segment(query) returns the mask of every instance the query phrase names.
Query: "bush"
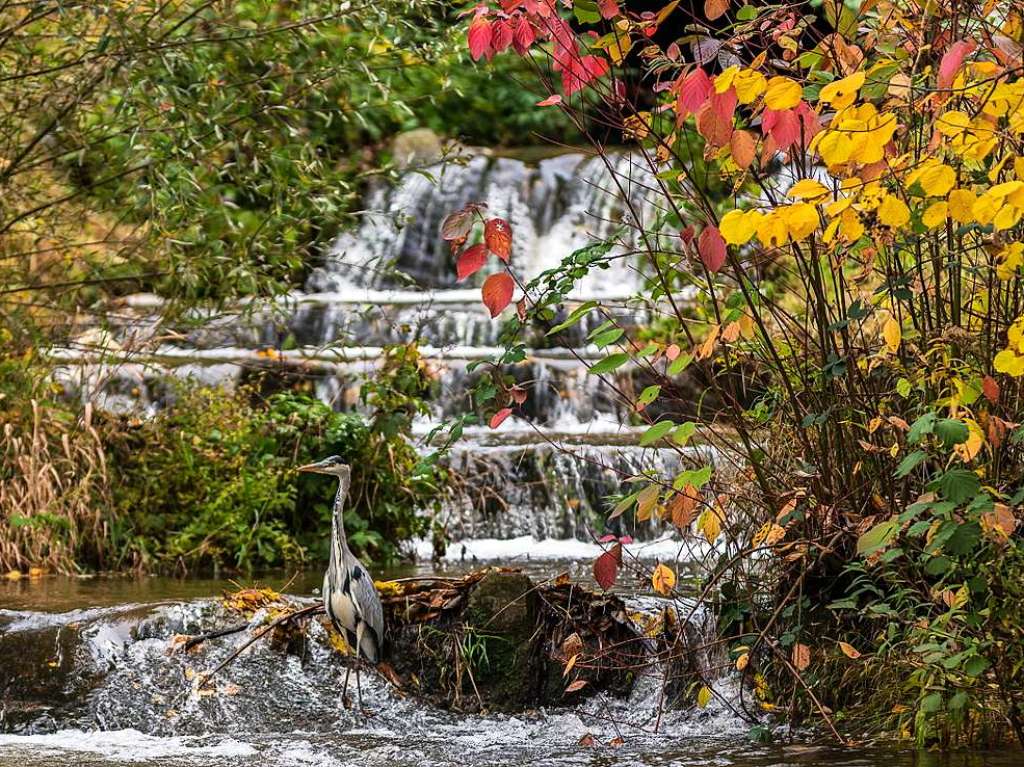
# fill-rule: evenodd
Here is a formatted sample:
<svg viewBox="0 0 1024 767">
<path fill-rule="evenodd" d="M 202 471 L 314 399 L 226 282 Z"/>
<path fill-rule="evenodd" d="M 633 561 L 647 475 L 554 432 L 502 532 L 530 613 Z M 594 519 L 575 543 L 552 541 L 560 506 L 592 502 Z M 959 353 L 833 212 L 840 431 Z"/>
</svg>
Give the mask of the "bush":
<svg viewBox="0 0 1024 767">
<path fill-rule="evenodd" d="M 251 404 L 251 392 L 185 387 L 172 407 L 132 430 L 121 432 L 111 443 L 111 464 L 116 467 L 112 543 L 127 563 L 147 569 L 168 566 L 190 568 L 212 564 L 247 570 L 328 557 L 330 521 L 336 484 L 332 479 L 297 474 L 295 467 L 336 453 L 353 467 L 353 481 L 344 519 L 352 549 L 376 560 L 395 560 L 400 542 L 424 533 L 429 523 L 419 512 L 440 494 L 439 473 L 399 434 L 387 436 L 373 431 L 364 416 L 338 412 L 305 394 L 278 393 L 259 405 Z"/>
<path fill-rule="evenodd" d="M 637 476 L 610 516 L 632 511 L 640 524 L 656 516 L 687 538 L 705 538 L 708 574 L 700 595 L 720 607 L 720 640 L 764 708 L 820 718 L 839 739 L 838 717 L 924 742 L 1024 738 L 1024 671 L 1018 659 L 1022 627 L 1016 579 L 1023 553 L 1019 508 L 1024 498 L 1024 432 L 1018 424 L 1024 365 L 1024 180 L 1021 58 L 1024 24 L 1018 3 L 865 4 L 705 4 L 706 36 L 690 37 L 690 10 L 669 2 L 660 15 L 635 13 L 624 4 L 576 1 L 558 18 L 532 2 L 489 3 L 470 21 L 469 44 L 479 58 L 508 48 L 508 27 L 535 31 L 562 81 L 561 107 L 575 117 L 617 126 L 637 143 L 636 166 L 617 180 L 624 189 L 643 176 L 655 213 L 630 211 L 635 263 L 649 280 L 633 299 L 663 317 L 653 331 L 620 326 L 614 308 L 596 301 L 569 315 L 562 328 L 595 311 L 607 319 L 589 338 L 606 353 L 588 372 L 606 378 L 629 367 L 641 368 L 652 382 L 638 397 L 622 396 L 646 429 L 639 442 L 682 451 L 689 439 L 702 436 L 717 448 L 717 466 L 670 476 Z M 509 320 L 504 362 L 515 361 L 526 320 L 553 321 L 579 278 L 610 263 L 612 243 L 596 243 L 529 285 L 516 319 Z M 690 412 L 673 382 L 687 367 L 698 369 L 723 409 L 679 424 L 661 415 Z M 499 424 L 525 396 L 498 375 L 477 401 L 491 401 Z M 445 228 L 456 249 L 474 243 L 479 209 L 456 211 Z M 504 271 L 490 275 L 482 290 L 493 315 L 503 310 L 513 296 L 513 278 Z M 695 160 L 685 135 L 700 137 L 702 156 L 733 189 L 724 200 Z M 639 96 L 610 83 L 635 64 L 646 74 Z M 483 229 L 488 249 L 508 261 L 500 221 Z M 674 597 L 675 573 L 658 567 L 651 587 Z M 599 559 L 604 584 L 614 582 L 615 550 Z M 892 694 L 867 694 L 883 672 Z M 464 265 L 479 269 L 478 253 L 464 251 Z M 695 697 L 699 706 L 712 696 L 706 682 Z M 685 42 L 704 66 L 681 54 Z M 623 57 L 642 46 L 638 61 Z"/>
</svg>

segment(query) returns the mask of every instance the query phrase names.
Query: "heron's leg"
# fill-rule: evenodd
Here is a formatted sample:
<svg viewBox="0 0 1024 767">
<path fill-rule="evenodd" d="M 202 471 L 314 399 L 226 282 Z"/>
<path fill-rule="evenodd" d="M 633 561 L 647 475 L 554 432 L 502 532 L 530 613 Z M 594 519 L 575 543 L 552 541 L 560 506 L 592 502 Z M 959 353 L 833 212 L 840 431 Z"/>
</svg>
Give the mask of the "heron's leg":
<svg viewBox="0 0 1024 767">
<path fill-rule="evenodd" d="M 361 664 L 357 657 L 356 674 L 357 698 L 358 709 L 365 714 L 361 698 L 360 671 L 360 666 Z"/>
<path fill-rule="evenodd" d="M 347 697 L 347 686 L 349 682 L 349 678 L 351 671 L 351 665 L 347 665 L 346 669 L 346 673 L 343 686 L 342 697 L 342 701 L 343 705 L 346 709 L 349 708 L 349 703 Z M 358 670 L 357 672 L 357 681 L 358 679 Z"/>
</svg>

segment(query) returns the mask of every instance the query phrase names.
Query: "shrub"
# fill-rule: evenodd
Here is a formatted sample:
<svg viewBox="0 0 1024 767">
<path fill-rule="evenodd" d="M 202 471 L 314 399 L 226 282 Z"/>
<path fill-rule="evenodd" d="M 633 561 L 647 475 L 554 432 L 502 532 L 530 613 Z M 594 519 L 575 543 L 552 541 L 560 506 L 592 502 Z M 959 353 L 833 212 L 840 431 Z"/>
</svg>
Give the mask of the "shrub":
<svg viewBox="0 0 1024 767">
<path fill-rule="evenodd" d="M 598 311 L 607 321 L 589 337 L 607 356 L 588 367 L 593 376 L 639 367 L 653 382 L 628 403 L 646 429 L 639 442 L 679 450 L 696 435 L 718 448 L 718 468 L 637 477 L 609 516 L 633 511 L 639 523 L 656 516 L 688 538 L 705 538 L 709 574 L 699 594 L 721 606 L 721 640 L 764 707 L 820 717 L 841 740 L 834 711 L 920 741 L 1024 737 L 1024 677 L 1016 656 L 1021 630 L 1013 580 L 1023 550 L 1017 508 L 1024 498 L 1019 402 L 1024 371 L 1024 305 L 1020 288 L 1024 232 L 1024 80 L 1020 76 L 1024 20 L 1016 2 L 837 4 L 703 4 L 706 21 L 694 33 L 688 8 L 675 2 L 643 15 L 620 3 L 576 0 L 557 13 L 552 3 L 482 4 L 468 26 L 469 48 L 476 59 L 514 48 L 550 58 L 554 77 L 539 69 L 559 108 L 578 125 L 585 118 L 616 126 L 635 144 L 635 166 L 616 183 L 647 185 L 653 211 L 629 209 L 618 242 L 594 243 L 527 286 L 507 329 L 509 348 L 495 363 L 515 362 L 525 322 L 553 320 L 579 278 L 628 252 L 648 280 L 634 300 L 663 318 L 651 331 L 632 332 L 599 300 L 574 310 L 560 328 Z M 464 249 L 459 271 L 478 271 L 490 251 L 506 263 L 483 283 L 483 298 L 494 317 L 511 303 L 516 288 L 506 225 L 471 206 L 450 216 L 444 231 L 457 250 L 473 243 L 480 228 L 486 249 Z M 679 424 L 659 414 L 688 412 L 686 403 L 672 402 L 673 378 L 696 367 L 725 408 Z M 522 402 L 523 392 L 497 373 L 488 393 L 496 426 Z M 683 135 L 699 136 L 703 158 L 731 183 L 733 195 L 723 200 L 693 159 Z M 883 669 L 899 694 L 864 695 L 865 681 Z M 621 556 L 614 547 L 599 559 L 599 581 L 610 586 Z M 675 597 L 674 579 L 659 568 L 652 588 Z M 645 76 L 639 96 L 623 87 L 636 68 Z M 834 685 L 841 665 L 858 684 Z M 710 700 L 709 679 L 695 700 Z"/>
</svg>

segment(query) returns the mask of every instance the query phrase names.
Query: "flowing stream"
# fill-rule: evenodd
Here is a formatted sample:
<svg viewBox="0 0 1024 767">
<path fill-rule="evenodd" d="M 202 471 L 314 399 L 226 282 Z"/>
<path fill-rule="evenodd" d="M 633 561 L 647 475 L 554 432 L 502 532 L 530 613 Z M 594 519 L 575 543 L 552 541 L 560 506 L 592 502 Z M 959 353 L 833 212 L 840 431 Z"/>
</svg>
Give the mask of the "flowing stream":
<svg viewBox="0 0 1024 767">
<path fill-rule="evenodd" d="M 230 653 L 242 639 L 225 637 L 189 654 L 174 650 L 174 635 L 207 630 L 218 606 L 214 595 L 235 585 L 217 580 L 51 579 L 0 584 L 0 651 L 6 663 L 17 661 L 18 670 L 5 669 L 0 678 L 17 681 L 0 692 L 0 767 L 114 765 L 166 767 L 302 767 L 309 765 L 370 767 L 532 765 L 547 767 L 586 765 L 781 767 L 828 764 L 837 767 L 1005 767 L 1022 764 L 1020 752 L 943 755 L 882 748 L 839 749 L 805 744 L 762 746 L 748 741 L 749 724 L 717 700 L 703 710 L 667 710 L 656 733 L 653 726 L 658 698 L 658 679 L 641 679 L 627 699 L 597 696 L 578 706 L 500 715 L 470 715 L 447 712 L 395 694 L 381 679 L 363 674 L 362 690 L 369 717 L 342 708 L 339 698 L 343 672 L 316 624 L 301 647 L 273 648 L 260 641 L 220 676 L 213 692 L 196 694 L 193 681 Z M 308 595 L 320 573 L 307 573 L 297 578 L 269 577 L 265 583 Z M 561 562 L 531 562 L 526 569 L 539 574 L 564 566 Z M 34 694 L 46 702 L 27 712 L 24 702 Z M 408 575 L 418 571 L 407 569 L 386 575 Z M 736 691 L 722 688 L 734 704 Z"/>
<path fill-rule="evenodd" d="M 455 715 L 399 696 L 377 677 L 362 680 L 370 718 L 343 709 L 339 699 L 342 669 L 315 628 L 310 642 L 282 653 L 258 644 L 225 672 L 212 695 L 196 694 L 191 681 L 229 654 L 241 640 L 225 638 L 192 655 L 173 652 L 175 635 L 207 631 L 216 617 L 219 592 L 234 586 L 217 580 L 147 579 L 0 581 L 0 662 L 8 664 L 0 701 L 0 767 L 32 765 L 326 765 L 535 765 L 541 767 L 589 765 L 782 767 L 827 764 L 836 767 L 1006 767 L 1024 764 L 1020 753 L 943 755 L 874 748 L 837 750 L 811 745 L 765 746 L 750 743 L 750 722 L 737 713 L 741 692 L 722 680 L 723 698 L 702 709 L 666 710 L 655 732 L 660 685 L 656 674 L 641 678 L 625 700 L 596 695 L 583 705 L 507 715 Z M 533 162 L 485 156 L 404 176 L 397 186 L 371 189 L 363 226 L 339 239 L 328 261 L 311 276 L 305 291 L 256 316 L 220 316 L 189 330 L 180 341 L 134 350 L 157 333 L 158 298 L 128 297 L 109 335 L 94 334 L 68 350 L 57 377 L 70 393 L 110 410 L 145 415 L 168 402 L 167 376 L 188 376 L 230 387 L 246 380 L 253 367 L 309 376 L 318 395 L 340 407 L 355 406 L 360 376 L 377 363 L 383 346 L 416 339 L 437 381 L 430 417 L 415 425 L 420 434 L 467 407 L 468 364 L 494 352 L 500 325 L 485 316 L 476 284 L 456 285 L 453 259 L 438 234 L 442 217 L 470 201 L 487 203 L 490 214 L 508 218 L 514 232 L 514 264 L 527 279 L 556 265 L 573 250 L 619 231 L 623 224 L 650 226 L 659 213 L 644 197 L 644 174 L 632 172 L 628 156 L 615 160 L 620 186 L 602 160 L 569 154 Z M 706 447 L 683 452 L 640 448 L 626 411 L 573 356 L 595 357 L 584 338 L 597 322 L 589 316 L 554 346 L 540 333 L 514 375 L 531 388 L 524 410 L 496 430 L 472 427 L 450 458 L 465 490 L 448 505 L 441 519 L 455 542 L 437 568 L 421 564 L 398 575 L 457 572 L 486 560 L 521 566 L 539 581 L 567 569 L 574 579 L 587 580 L 606 497 L 620 491 L 623 479 L 649 469 L 665 475 L 716 458 Z M 602 298 L 629 323 L 648 319 L 623 301 L 641 282 L 625 256 L 582 281 L 573 299 Z M 650 531 L 641 531 L 631 551 L 641 557 L 697 561 L 703 553 Z M 320 582 L 316 572 L 289 583 L 288 592 L 308 598 Z M 617 382 L 627 389 L 637 384 L 627 369 Z"/>
</svg>

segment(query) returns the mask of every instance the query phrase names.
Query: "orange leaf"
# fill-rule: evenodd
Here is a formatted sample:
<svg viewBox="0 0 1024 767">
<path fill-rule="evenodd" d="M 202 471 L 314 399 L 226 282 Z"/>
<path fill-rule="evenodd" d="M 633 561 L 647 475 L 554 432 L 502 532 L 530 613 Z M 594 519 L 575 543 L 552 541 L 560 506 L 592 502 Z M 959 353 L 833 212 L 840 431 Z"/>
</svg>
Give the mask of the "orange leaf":
<svg viewBox="0 0 1024 767">
<path fill-rule="evenodd" d="M 578 679 L 570 684 L 565 690 L 564 694 L 570 694 L 580 690 L 587 685 L 587 680 L 580 680 Z"/>
<path fill-rule="evenodd" d="M 806 645 L 799 643 L 794 645 L 792 652 L 792 662 L 794 667 L 799 671 L 803 671 L 810 665 L 811 653 L 810 648 Z"/>
<path fill-rule="evenodd" d="M 838 644 L 842 652 L 850 659 L 857 659 L 861 657 L 861 654 L 858 650 L 848 643 L 840 641 Z"/>
<path fill-rule="evenodd" d="M 729 7 L 729 0 L 705 0 L 704 9 L 705 16 L 710 22 L 725 14 Z"/>
<path fill-rule="evenodd" d="M 754 137 L 750 132 L 743 130 L 735 130 L 730 139 L 730 149 L 733 161 L 742 170 L 746 170 L 753 163 L 756 153 L 756 143 Z"/>
<path fill-rule="evenodd" d="M 508 306 L 511 301 L 514 289 L 514 282 L 508 274 L 498 273 L 488 277 L 482 288 L 482 301 L 488 309 L 492 318 L 496 317 Z"/>
<path fill-rule="evenodd" d="M 512 232 L 508 223 L 504 219 L 494 218 L 488 220 L 485 224 L 484 236 L 487 248 L 505 262 L 508 263 L 510 259 L 512 238 Z"/>
</svg>

